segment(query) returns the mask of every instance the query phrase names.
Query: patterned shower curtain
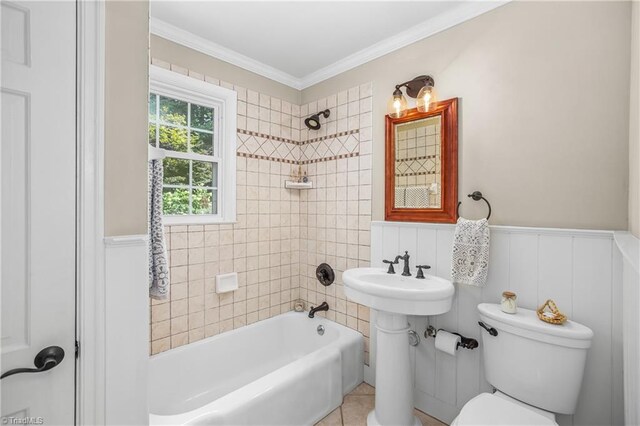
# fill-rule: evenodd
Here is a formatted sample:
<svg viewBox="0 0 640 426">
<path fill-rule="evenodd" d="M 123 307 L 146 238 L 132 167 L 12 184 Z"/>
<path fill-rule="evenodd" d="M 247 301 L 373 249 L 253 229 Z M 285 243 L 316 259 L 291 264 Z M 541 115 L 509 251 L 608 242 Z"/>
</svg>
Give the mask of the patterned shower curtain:
<svg viewBox="0 0 640 426">
<path fill-rule="evenodd" d="M 151 160 L 149 163 L 149 221 L 148 225 L 149 231 L 149 287 L 150 297 L 157 299 L 163 300 L 168 298 L 170 285 L 169 278 L 169 271 L 162 219 L 162 195 L 163 167 L 162 160 Z"/>
</svg>

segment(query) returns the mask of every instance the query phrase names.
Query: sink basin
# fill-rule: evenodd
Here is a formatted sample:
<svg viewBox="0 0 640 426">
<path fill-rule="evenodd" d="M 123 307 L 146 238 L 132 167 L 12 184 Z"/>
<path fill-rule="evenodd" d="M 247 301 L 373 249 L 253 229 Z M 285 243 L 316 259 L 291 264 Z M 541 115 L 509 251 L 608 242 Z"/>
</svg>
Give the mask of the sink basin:
<svg viewBox="0 0 640 426">
<path fill-rule="evenodd" d="M 376 377 L 375 409 L 367 416 L 367 426 L 421 426 L 421 422 L 413 414 L 413 381 L 410 363 L 407 315 L 436 315 L 445 313 L 450 310 L 454 293 L 454 286 L 450 281 L 426 274 L 424 279 L 418 279 L 413 276 L 403 276 L 399 274 L 388 274 L 384 268 L 356 268 L 345 271 L 342 276 L 347 299 L 369 307 L 376 311 L 375 333 L 372 338 L 376 348 L 375 365 Z"/>
<path fill-rule="evenodd" d="M 450 310 L 454 292 L 453 284 L 449 281 L 441 278 L 426 274 L 424 279 L 418 279 L 413 276 L 406 277 L 399 274 L 388 274 L 384 268 L 357 268 L 348 270 L 343 273 L 343 280 L 347 298 L 353 301 L 377 310 L 407 315 L 435 315 L 445 313 Z"/>
</svg>

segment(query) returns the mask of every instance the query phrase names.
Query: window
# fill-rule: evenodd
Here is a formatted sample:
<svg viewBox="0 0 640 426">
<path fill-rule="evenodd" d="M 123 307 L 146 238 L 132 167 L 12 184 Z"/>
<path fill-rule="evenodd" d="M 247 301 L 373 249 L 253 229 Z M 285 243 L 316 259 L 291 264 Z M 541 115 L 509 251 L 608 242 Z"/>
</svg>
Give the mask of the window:
<svg viewBox="0 0 640 426">
<path fill-rule="evenodd" d="M 163 210 L 166 224 L 190 223 L 214 223 L 235 221 L 235 197 L 236 93 L 231 90 L 152 66 L 151 73 L 149 103 L 149 144 L 164 150 Z"/>
</svg>

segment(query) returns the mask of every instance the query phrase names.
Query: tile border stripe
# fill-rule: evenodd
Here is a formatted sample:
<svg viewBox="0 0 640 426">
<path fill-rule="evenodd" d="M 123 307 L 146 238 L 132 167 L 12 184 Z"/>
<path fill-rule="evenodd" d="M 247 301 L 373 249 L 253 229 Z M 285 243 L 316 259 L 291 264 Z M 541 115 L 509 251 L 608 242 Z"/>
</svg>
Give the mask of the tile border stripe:
<svg viewBox="0 0 640 426">
<path fill-rule="evenodd" d="M 326 157 L 315 159 L 298 161 L 254 154 L 245 153 L 241 152 L 237 152 L 237 156 L 247 158 L 259 159 L 290 164 L 301 165 L 305 165 L 315 163 L 355 157 L 359 156 L 359 152 L 357 152 L 339 155 Z"/>
<path fill-rule="evenodd" d="M 237 129 L 237 132 L 242 134 L 259 137 L 272 140 L 288 143 L 296 145 L 299 145 L 300 143 L 291 139 L 284 138 L 282 137 L 272 136 L 267 134 L 241 129 Z"/>
<path fill-rule="evenodd" d="M 425 172 L 419 172 L 407 173 L 397 174 L 394 176 L 399 177 L 415 176 L 424 175 L 428 175 L 437 174 L 437 172 L 435 171 L 429 171 Z"/>
<path fill-rule="evenodd" d="M 300 145 L 303 145 L 334 138 L 359 133 L 359 129 L 353 129 L 355 130 L 346 131 L 328 135 L 314 138 L 299 142 Z"/>
<path fill-rule="evenodd" d="M 359 152 L 354 152 L 352 153 L 344 154 L 333 156 L 316 159 L 307 160 L 303 160 L 298 163 L 302 165 L 314 163 L 323 162 L 341 159 L 348 158 L 357 157 L 359 156 Z"/>
<path fill-rule="evenodd" d="M 397 159 L 394 161 L 399 162 L 405 162 L 419 160 L 427 159 L 436 158 L 439 156 L 437 155 L 428 155 L 424 156 L 412 157 L 407 158 Z"/>
<path fill-rule="evenodd" d="M 360 130 L 358 129 L 336 133 L 320 137 L 310 139 L 302 141 L 296 141 L 294 140 L 262 133 L 238 128 L 237 132 L 242 134 L 259 137 L 272 140 L 288 143 L 300 146 L 312 143 L 335 138 L 359 133 Z"/>
<path fill-rule="evenodd" d="M 249 158 L 266 160 L 291 164 L 300 164 L 300 162 L 298 161 L 273 157 L 266 156 L 255 154 L 251 154 L 247 153 L 237 152 L 237 156 L 242 157 Z"/>
</svg>

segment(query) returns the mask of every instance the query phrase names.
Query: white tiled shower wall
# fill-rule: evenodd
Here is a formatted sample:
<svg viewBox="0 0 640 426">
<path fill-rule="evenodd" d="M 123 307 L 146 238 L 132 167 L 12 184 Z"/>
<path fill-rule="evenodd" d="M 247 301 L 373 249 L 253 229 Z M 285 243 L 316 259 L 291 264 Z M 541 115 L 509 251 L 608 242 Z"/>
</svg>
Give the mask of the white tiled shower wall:
<svg viewBox="0 0 640 426">
<path fill-rule="evenodd" d="M 151 64 L 234 90 L 238 93 L 237 172 L 237 223 L 218 225 L 166 226 L 166 235 L 171 273 L 171 295 L 168 301 L 151 300 L 151 353 L 155 354 L 292 310 L 294 300 L 301 298 L 309 304 L 318 304 L 326 300 L 332 309 L 327 313 L 318 313 L 365 334 L 368 353 L 369 310 L 346 301 L 340 275 L 347 267 L 369 265 L 371 202 L 371 84 L 366 84 L 308 104 L 300 106 L 154 59 Z M 303 167 L 314 184 L 313 190 L 290 190 L 283 187 L 293 168 Z M 230 272 L 238 272 L 239 290 L 219 295 L 215 293 L 215 275 Z M 336 284 L 325 288 L 315 279 L 315 267 L 323 261 L 332 265 L 337 273 Z M 308 131 L 304 125 L 304 118 L 328 107 L 332 113 L 319 131 Z"/>
<path fill-rule="evenodd" d="M 300 297 L 310 305 L 317 305 L 326 300 L 331 309 L 325 315 L 330 319 L 359 331 L 365 336 L 365 362 L 368 363 L 369 340 L 369 309 L 346 300 L 342 279 L 342 272 L 349 268 L 369 265 L 370 259 L 371 188 L 372 117 L 371 84 L 365 84 L 302 106 L 301 113 L 303 117 L 328 108 L 331 114 L 319 132 L 303 129 L 301 136 L 306 142 L 302 150 L 302 162 L 308 162 L 308 173 L 315 186 L 312 190 L 302 191 L 300 201 L 300 273 Z M 315 269 L 321 263 L 329 263 L 336 272 L 336 283 L 326 288 L 316 278 Z M 326 161 L 315 161 L 322 158 Z"/>
</svg>

